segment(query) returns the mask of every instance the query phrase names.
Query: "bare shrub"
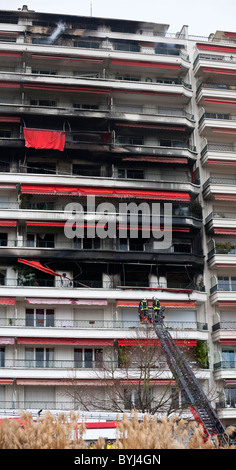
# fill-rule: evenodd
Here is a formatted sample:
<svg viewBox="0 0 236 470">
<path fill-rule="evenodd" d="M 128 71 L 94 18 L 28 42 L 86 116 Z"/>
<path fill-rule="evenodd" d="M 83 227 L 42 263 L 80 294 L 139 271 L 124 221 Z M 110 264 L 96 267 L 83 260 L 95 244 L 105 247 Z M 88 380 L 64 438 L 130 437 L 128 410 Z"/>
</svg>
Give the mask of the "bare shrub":
<svg viewBox="0 0 236 470">
<path fill-rule="evenodd" d="M 118 421 L 117 430 L 117 438 L 112 447 L 122 449 L 214 449 L 219 448 L 219 444 L 216 438 L 208 439 L 204 438 L 204 428 L 196 423 L 174 417 L 170 418 L 166 417 L 158 421 L 156 417 L 145 413 L 142 421 L 138 421 L 138 415 L 134 411 L 131 418 L 124 414 L 121 421 Z M 0 449 L 85 449 L 89 447 L 83 438 L 86 429 L 84 423 L 78 425 L 79 419 L 79 415 L 72 411 L 69 415 L 62 413 L 56 417 L 49 412 L 46 413 L 36 421 L 34 421 L 31 414 L 23 411 L 20 415 L 20 420 L 10 419 L 2 419 L 0 426 Z M 105 446 L 105 441 L 103 437 L 99 437 L 92 449 L 103 449 Z M 231 445 L 230 448 L 235 449 L 236 446 Z"/>
</svg>

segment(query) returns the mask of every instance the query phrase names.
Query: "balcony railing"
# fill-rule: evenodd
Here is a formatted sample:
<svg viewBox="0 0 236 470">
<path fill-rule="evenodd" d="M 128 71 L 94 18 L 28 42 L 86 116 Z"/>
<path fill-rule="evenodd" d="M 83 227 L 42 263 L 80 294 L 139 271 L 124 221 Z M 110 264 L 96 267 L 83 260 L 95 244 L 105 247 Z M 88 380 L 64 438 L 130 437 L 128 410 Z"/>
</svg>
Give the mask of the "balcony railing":
<svg viewBox="0 0 236 470">
<path fill-rule="evenodd" d="M 236 292 L 236 282 L 234 282 L 231 284 L 230 282 L 226 282 L 223 284 L 216 284 L 212 287 L 210 289 L 210 294 L 211 294 L 217 291 L 218 292 Z"/>
<path fill-rule="evenodd" d="M 121 243 L 123 239 L 116 238 L 112 239 L 110 244 L 101 239 L 96 239 L 100 244 L 92 243 L 92 239 L 84 239 L 72 241 L 63 241 L 57 242 L 44 240 L 34 241 L 10 240 L 4 239 L 0 239 L 0 248 L 16 248 L 32 250 L 53 249 L 53 250 L 82 251 L 110 252 L 108 251 L 126 253 L 134 252 L 151 253 L 158 253 L 158 250 L 153 247 L 153 243 L 155 239 L 150 238 L 149 242 L 145 243 L 140 242 L 127 244 L 128 245 L 122 245 Z M 194 252 L 191 245 L 179 244 L 174 244 L 167 249 L 161 251 L 161 253 L 170 255 L 173 254 L 203 255 L 201 253 Z"/>
<path fill-rule="evenodd" d="M 215 61 L 219 62 L 232 63 L 236 63 L 236 58 L 231 55 L 232 56 L 217 55 L 211 54 L 207 54 L 202 53 L 198 54 L 194 60 L 194 61 L 193 65 L 195 66 L 198 61 L 201 60 Z"/>
<path fill-rule="evenodd" d="M 112 360 L 106 361 L 101 359 L 95 360 L 51 360 L 43 360 L 37 359 L 33 360 L 29 359 L 2 359 L 0 363 L 0 368 L 35 369 L 65 369 L 69 370 L 94 369 L 101 370 L 102 372 L 109 371 L 117 369 L 123 369 L 127 367 L 127 365 L 123 364 L 117 360 Z M 157 361 L 155 365 L 152 365 L 152 369 L 157 369 L 168 370 L 168 365 L 166 361 Z M 140 370 L 140 361 L 130 361 L 128 365 L 129 370 Z M 189 362 L 190 367 L 194 369 L 199 368 L 198 364 L 195 362 Z M 73 383 L 73 378 L 71 380 Z"/>
<path fill-rule="evenodd" d="M 228 249 L 223 250 L 215 248 L 212 249 L 208 254 L 208 259 L 209 259 L 216 254 L 221 254 L 225 256 L 226 255 L 236 255 L 236 249 L 235 247 L 233 248 L 229 248 L 229 251 L 226 250 Z"/>
<path fill-rule="evenodd" d="M 205 292 L 205 286 L 191 282 L 187 283 L 182 282 L 163 283 L 143 281 L 144 282 L 132 281 L 120 281 L 122 282 L 112 280 L 108 281 L 96 280 L 77 280 L 58 279 L 58 275 L 56 279 L 56 285 L 54 278 L 48 279 L 33 278 L 26 279 L 4 278 L 0 278 L 0 289 L 6 287 L 32 287 L 36 288 L 40 287 L 64 289 L 65 288 L 88 288 L 119 289 L 128 287 L 131 288 L 145 289 L 150 288 L 160 290 L 164 289 L 167 290 L 177 289 L 190 291 L 195 290 L 202 292 Z"/>
<path fill-rule="evenodd" d="M 213 177 L 209 177 L 203 185 L 203 190 L 208 186 L 211 184 L 229 185 L 236 185 L 236 178 L 232 177 L 225 176 L 221 176 L 217 177 L 215 176 Z"/>
<path fill-rule="evenodd" d="M 134 321 L 118 320 L 82 320 L 54 319 L 43 319 L 39 322 L 37 320 L 30 322 L 24 318 L 0 318 L 0 327 L 10 327 L 33 328 L 68 328 L 91 329 L 129 329 L 140 328 L 140 323 L 138 320 Z M 194 321 L 166 321 L 165 324 L 168 329 L 175 330 L 192 330 L 205 331 L 208 329 L 208 325 L 205 323 Z"/>
<path fill-rule="evenodd" d="M 236 330 L 236 322 L 232 321 L 222 321 L 224 322 L 219 322 L 213 325 L 212 327 L 212 331 L 216 331 L 220 329 L 227 330 Z"/>
<path fill-rule="evenodd" d="M 206 224 L 210 222 L 211 220 L 216 219 L 235 219 L 236 221 L 236 213 L 234 212 L 227 212 L 213 211 L 206 217 L 205 224 Z"/>
<path fill-rule="evenodd" d="M 200 125 L 203 121 L 203 120 L 208 119 L 222 120 L 229 121 L 236 121 L 236 115 L 229 114 L 217 113 L 207 113 L 207 112 L 203 114 L 198 122 L 199 127 Z"/>
<path fill-rule="evenodd" d="M 236 362 L 234 361 L 219 361 L 219 362 L 214 364 L 214 370 L 229 369 L 235 369 L 236 367 Z"/>
<path fill-rule="evenodd" d="M 229 90 L 234 91 L 236 90 L 236 86 L 234 85 L 223 84 L 213 83 L 206 83 L 202 82 L 204 83 L 199 83 L 198 86 L 196 93 L 197 93 L 204 88 L 208 89 L 225 90 Z M 235 61 L 236 63 L 236 58 Z"/>
<path fill-rule="evenodd" d="M 201 152 L 201 156 L 203 156 L 207 151 L 216 152 L 227 152 L 234 153 L 236 152 L 236 148 L 234 145 L 230 144 L 212 143 L 207 143 L 207 145 L 205 145 Z"/>
</svg>

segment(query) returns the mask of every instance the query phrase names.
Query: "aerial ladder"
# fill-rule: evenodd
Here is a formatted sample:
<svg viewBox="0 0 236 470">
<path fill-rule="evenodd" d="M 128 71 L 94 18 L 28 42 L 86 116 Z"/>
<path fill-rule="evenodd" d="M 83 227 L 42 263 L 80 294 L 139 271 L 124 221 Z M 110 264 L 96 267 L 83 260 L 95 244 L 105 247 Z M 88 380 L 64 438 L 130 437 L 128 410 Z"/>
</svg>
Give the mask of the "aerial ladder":
<svg viewBox="0 0 236 470">
<path fill-rule="evenodd" d="M 217 436 L 220 445 L 228 445 L 229 443 L 224 427 L 218 417 L 209 400 L 205 394 L 201 386 L 191 368 L 188 362 L 185 358 L 164 324 L 163 317 L 163 307 L 161 307 L 160 313 L 157 318 L 153 318 L 151 323 L 153 323 L 156 334 L 159 340 L 167 361 L 169 367 L 183 395 L 187 402 L 195 420 L 202 425 L 206 434 L 211 437 Z"/>
</svg>

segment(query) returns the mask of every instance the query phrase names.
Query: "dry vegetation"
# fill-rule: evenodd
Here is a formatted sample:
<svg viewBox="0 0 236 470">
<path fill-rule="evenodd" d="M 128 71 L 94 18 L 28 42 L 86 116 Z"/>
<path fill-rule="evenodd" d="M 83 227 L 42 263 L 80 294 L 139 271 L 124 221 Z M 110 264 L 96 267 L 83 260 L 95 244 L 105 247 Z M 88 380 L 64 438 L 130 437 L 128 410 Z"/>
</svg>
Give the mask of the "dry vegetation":
<svg viewBox="0 0 236 470">
<path fill-rule="evenodd" d="M 69 416 L 63 413 L 56 417 L 49 412 L 34 422 L 31 413 L 21 412 L 21 422 L 12 419 L 3 419 L 0 426 L 0 449 L 87 449 L 87 444 L 83 439 L 85 428 L 84 424 L 79 425 L 77 435 L 73 432 L 79 420 L 79 415 L 71 411 Z M 182 419 L 169 418 L 165 417 L 159 422 L 153 417 L 146 414 L 143 421 L 139 422 L 135 412 L 131 420 L 124 414 L 117 427 L 117 437 L 114 447 L 120 449 L 212 449 L 219 448 L 217 441 L 215 443 L 208 439 L 207 441 L 203 439 L 203 428 L 195 422 L 189 422 Z M 99 438 L 96 442 L 93 448 L 98 449 L 103 449 L 105 443 L 103 438 Z M 236 447 L 236 446 L 230 446 L 231 449 Z"/>
</svg>

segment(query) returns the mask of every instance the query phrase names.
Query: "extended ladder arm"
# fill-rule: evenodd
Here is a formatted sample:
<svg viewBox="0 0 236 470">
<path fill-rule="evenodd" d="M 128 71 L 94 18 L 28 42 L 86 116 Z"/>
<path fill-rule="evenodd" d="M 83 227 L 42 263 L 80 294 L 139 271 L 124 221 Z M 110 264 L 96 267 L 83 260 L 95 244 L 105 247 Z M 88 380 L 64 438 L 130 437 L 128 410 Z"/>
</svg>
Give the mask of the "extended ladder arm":
<svg viewBox="0 0 236 470">
<path fill-rule="evenodd" d="M 181 390 L 188 399 L 190 409 L 193 414 L 195 419 L 202 424 L 206 432 L 210 436 L 217 435 L 219 442 L 225 444 L 229 444 L 225 432 L 225 430 L 209 400 L 206 396 L 200 384 L 196 378 L 191 368 L 177 345 L 164 325 L 163 321 L 161 321 L 154 323 L 154 328 L 157 336 L 161 344 L 162 349 L 165 354 L 168 365 L 175 379 L 179 385 Z"/>
</svg>

